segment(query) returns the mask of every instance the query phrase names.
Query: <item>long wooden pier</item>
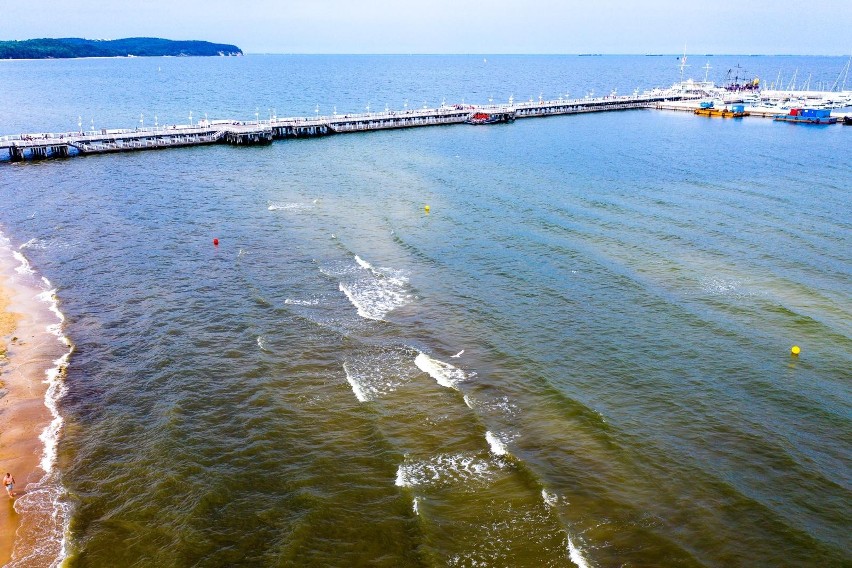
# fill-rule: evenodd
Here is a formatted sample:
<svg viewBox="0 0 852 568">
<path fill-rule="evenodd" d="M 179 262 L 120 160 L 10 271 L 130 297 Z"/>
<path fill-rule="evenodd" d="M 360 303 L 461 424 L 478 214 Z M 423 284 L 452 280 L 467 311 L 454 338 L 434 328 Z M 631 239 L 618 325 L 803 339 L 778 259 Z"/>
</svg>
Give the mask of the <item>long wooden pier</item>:
<svg viewBox="0 0 852 568">
<path fill-rule="evenodd" d="M 10 162 L 51 158 L 64 158 L 72 156 L 225 143 L 233 145 L 249 145 L 268 144 L 278 139 L 325 136 L 335 134 L 465 123 L 476 113 L 495 113 L 513 119 L 655 107 L 658 103 L 692 97 L 644 94 L 642 95 L 524 102 L 506 105 L 443 105 L 437 108 L 428 108 L 353 114 L 336 114 L 329 116 L 278 118 L 267 120 L 246 121 L 228 120 L 202 121 L 197 125 L 163 126 L 133 129 L 107 129 L 73 132 L 25 134 L 0 137 L 0 152 L 7 150 Z"/>
</svg>

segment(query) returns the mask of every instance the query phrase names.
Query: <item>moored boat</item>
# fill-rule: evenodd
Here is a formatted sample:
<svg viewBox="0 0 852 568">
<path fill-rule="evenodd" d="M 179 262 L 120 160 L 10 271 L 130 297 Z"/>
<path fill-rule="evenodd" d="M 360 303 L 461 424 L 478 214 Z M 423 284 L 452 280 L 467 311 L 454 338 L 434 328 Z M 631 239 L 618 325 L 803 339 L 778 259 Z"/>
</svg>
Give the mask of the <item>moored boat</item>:
<svg viewBox="0 0 852 568">
<path fill-rule="evenodd" d="M 478 125 L 483 124 L 490 124 L 511 122 L 515 120 L 515 115 L 514 111 L 508 112 L 504 111 L 500 112 L 493 112 L 475 111 L 469 115 L 465 122 L 469 124 L 474 124 Z"/>
<path fill-rule="evenodd" d="M 728 118 L 740 118 L 749 115 L 744 109 L 744 105 L 732 105 L 729 109 L 728 105 L 723 108 L 715 108 L 713 103 L 702 102 L 700 104 L 700 108 L 694 110 L 694 114 L 702 116 Z"/>
<path fill-rule="evenodd" d="M 831 116 L 831 111 L 827 109 L 801 108 L 791 108 L 788 114 L 779 114 L 772 117 L 776 121 L 780 121 L 796 123 L 811 124 L 836 124 L 837 118 Z"/>
</svg>

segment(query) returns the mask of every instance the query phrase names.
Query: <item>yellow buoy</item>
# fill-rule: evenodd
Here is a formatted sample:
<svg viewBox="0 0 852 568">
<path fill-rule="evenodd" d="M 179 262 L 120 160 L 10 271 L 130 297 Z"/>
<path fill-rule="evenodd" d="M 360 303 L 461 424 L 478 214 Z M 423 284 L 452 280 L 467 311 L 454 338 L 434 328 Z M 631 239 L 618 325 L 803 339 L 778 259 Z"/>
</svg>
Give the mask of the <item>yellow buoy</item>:
<svg viewBox="0 0 852 568">
<path fill-rule="evenodd" d="M 429 205 L 425 205 L 424 207 L 424 211 L 428 213 L 430 211 L 430 207 Z"/>
<path fill-rule="evenodd" d="M 798 345 L 794 345 L 791 349 L 791 354 L 794 356 L 798 356 L 800 353 L 800 348 Z"/>
</svg>

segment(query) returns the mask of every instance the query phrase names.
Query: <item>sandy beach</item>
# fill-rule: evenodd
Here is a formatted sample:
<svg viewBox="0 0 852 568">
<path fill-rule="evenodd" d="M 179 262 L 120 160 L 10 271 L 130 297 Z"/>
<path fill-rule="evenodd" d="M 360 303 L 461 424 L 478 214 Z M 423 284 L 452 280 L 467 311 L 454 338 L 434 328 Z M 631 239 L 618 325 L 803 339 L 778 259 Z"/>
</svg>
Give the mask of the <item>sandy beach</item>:
<svg viewBox="0 0 852 568">
<path fill-rule="evenodd" d="M 0 462 L 1 476 L 10 471 L 16 480 L 14 501 L 3 491 L 0 497 L 0 564 L 5 565 L 10 559 L 14 549 L 16 557 L 28 557 L 34 548 L 38 548 L 38 530 L 18 530 L 27 526 L 30 513 L 19 513 L 14 506 L 15 500 L 27 497 L 44 475 L 40 463 L 45 446 L 39 437 L 53 417 L 45 405 L 46 371 L 55 366 L 55 360 L 62 351 L 56 335 L 47 332 L 47 326 L 57 322 L 56 317 L 38 297 L 41 292 L 31 274 L 22 275 L 16 272 L 17 260 L 0 248 L 0 345 Z"/>
</svg>

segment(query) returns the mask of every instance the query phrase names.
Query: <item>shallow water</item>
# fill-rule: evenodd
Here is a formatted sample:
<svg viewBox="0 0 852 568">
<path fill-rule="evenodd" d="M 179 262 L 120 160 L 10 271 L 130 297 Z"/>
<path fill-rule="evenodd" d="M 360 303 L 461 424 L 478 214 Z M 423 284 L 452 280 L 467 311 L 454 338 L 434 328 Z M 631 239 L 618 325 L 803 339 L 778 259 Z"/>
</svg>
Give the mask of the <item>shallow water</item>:
<svg viewBox="0 0 852 568">
<path fill-rule="evenodd" d="M 849 563 L 850 299 L 850 128 L 779 124 L 763 120 L 707 120 L 680 113 L 643 110 L 531 120 L 489 127 L 453 126 L 280 142 L 264 148 L 209 147 L 0 166 L 0 228 L 55 286 L 75 349 L 67 373 L 58 467 L 71 511 L 68 543 L 71 565 L 363 565 L 397 566 L 838 565 Z M 18 94 L 80 74 L 60 103 L 28 101 L 18 115 L 0 114 L 2 131 L 61 129 L 83 84 L 100 85 L 84 99 L 117 128 L 120 111 L 132 119 L 144 93 L 166 118 L 205 101 L 221 116 L 247 117 L 255 106 L 277 106 L 277 115 L 313 113 L 316 94 L 351 101 L 378 94 L 420 100 L 427 85 L 455 102 L 558 87 L 633 90 L 676 80 L 675 58 L 433 57 L 254 57 L 238 59 L 144 59 L 1 63 Z M 796 58 L 832 77 L 842 58 Z M 768 70 L 794 58 L 759 58 Z M 145 92 L 149 73 L 169 73 Z M 263 101 L 241 110 L 248 93 Z"/>
</svg>

